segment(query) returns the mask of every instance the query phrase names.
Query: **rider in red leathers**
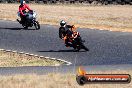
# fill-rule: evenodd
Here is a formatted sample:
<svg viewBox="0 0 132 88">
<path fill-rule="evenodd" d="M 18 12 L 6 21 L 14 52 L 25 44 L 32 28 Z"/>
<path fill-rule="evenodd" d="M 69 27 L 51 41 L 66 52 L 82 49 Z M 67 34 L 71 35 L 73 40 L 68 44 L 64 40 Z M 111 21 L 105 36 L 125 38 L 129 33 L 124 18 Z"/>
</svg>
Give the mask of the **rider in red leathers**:
<svg viewBox="0 0 132 88">
<path fill-rule="evenodd" d="M 25 2 L 26 1 L 21 1 L 21 5 L 19 7 L 19 11 L 21 20 L 20 22 L 17 18 L 17 20 L 21 25 L 24 21 L 25 22 L 27 14 L 26 16 L 25 12 L 26 14 L 26 10 L 32 11 L 29 7 Z"/>
</svg>

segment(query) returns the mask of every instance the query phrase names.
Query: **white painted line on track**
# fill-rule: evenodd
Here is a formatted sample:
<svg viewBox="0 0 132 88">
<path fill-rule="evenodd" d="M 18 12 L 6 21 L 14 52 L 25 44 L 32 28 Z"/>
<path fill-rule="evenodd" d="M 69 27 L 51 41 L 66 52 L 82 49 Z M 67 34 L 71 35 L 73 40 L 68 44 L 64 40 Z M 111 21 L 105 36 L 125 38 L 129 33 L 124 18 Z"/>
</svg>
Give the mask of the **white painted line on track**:
<svg viewBox="0 0 132 88">
<path fill-rule="evenodd" d="M 66 63 L 66 65 L 71 65 L 72 63 L 62 59 L 59 59 L 47 57 L 37 55 L 28 53 L 20 52 L 9 50 L 4 49 L 0 49 L 0 51 L 11 52 L 16 53 L 23 54 L 31 56 L 43 58 L 47 59 L 56 60 Z M 55 64 L 55 66 L 60 66 L 60 64 Z"/>
</svg>

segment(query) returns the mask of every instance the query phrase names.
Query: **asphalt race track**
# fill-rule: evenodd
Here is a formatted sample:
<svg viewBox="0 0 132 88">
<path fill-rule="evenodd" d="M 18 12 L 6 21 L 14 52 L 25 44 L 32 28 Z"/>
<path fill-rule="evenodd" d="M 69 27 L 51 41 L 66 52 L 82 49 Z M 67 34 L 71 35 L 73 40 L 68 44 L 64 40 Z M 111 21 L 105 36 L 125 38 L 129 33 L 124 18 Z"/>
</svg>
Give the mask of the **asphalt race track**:
<svg viewBox="0 0 132 88">
<path fill-rule="evenodd" d="M 26 52 L 40 55 L 62 59 L 68 61 L 72 63 L 72 65 L 80 66 L 95 65 L 131 65 L 132 63 L 132 33 L 118 32 L 104 31 L 93 29 L 78 29 L 78 30 L 81 34 L 82 38 L 86 41 L 85 44 L 90 50 L 91 51 L 86 52 L 83 50 L 79 52 L 73 52 L 73 49 L 71 48 L 67 48 L 64 46 L 64 42 L 58 37 L 58 30 L 59 26 L 43 25 L 41 25 L 41 29 L 39 30 L 35 30 L 31 29 L 27 30 L 21 29 L 23 28 L 19 23 L 11 21 L 2 21 L 1 19 L 0 24 L 0 48 L 4 49 L 8 49 L 15 50 L 22 52 Z"/>
</svg>

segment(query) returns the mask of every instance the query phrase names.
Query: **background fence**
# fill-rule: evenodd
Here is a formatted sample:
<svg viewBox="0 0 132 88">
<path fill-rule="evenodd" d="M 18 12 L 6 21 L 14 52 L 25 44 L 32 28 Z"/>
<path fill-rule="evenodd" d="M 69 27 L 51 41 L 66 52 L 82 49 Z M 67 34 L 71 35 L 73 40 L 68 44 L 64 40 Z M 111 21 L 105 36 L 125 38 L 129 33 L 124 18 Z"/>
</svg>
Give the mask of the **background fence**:
<svg viewBox="0 0 132 88">
<path fill-rule="evenodd" d="M 122 5 L 126 5 L 127 4 L 132 5 L 132 0 L 26 0 L 27 3 L 31 3 L 30 2 L 34 3 L 38 3 L 51 4 L 66 4 L 64 3 L 69 4 L 86 4 L 101 5 L 108 5 L 109 4 L 120 5 L 118 4 Z M 17 3 L 20 1 L 14 0 L 0 0 L 0 3 Z"/>
</svg>

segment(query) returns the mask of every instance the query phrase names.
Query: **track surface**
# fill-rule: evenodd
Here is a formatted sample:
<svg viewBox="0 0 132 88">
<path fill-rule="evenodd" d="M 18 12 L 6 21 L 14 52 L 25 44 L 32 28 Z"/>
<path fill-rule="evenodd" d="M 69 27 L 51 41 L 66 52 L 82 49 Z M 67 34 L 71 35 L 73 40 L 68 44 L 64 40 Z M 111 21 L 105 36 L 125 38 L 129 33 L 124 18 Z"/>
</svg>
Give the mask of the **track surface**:
<svg viewBox="0 0 132 88">
<path fill-rule="evenodd" d="M 87 29 L 78 29 L 78 30 L 81 34 L 82 38 L 86 41 L 85 44 L 90 50 L 89 52 L 82 51 L 80 52 L 73 52 L 73 49 L 71 48 L 66 48 L 64 45 L 63 41 L 58 38 L 58 27 L 56 26 L 45 25 L 41 25 L 41 29 L 39 30 L 31 30 L 33 29 L 27 30 L 23 30 L 21 25 L 16 22 L 8 21 L 0 21 L 0 48 L 9 49 L 14 50 L 27 52 L 40 55 L 58 58 L 59 59 L 63 59 L 69 61 L 73 63 L 72 65 L 76 65 L 77 66 L 81 65 L 85 66 L 90 65 L 113 65 L 132 64 L 132 33 L 113 32 L 107 31 L 103 31 L 92 29 L 93 30 Z"/>
<path fill-rule="evenodd" d="M 72 66 L 60 66 L 56 67 L 52 66 L 36 66 L 20 67 L 0 67 L 0 75 L 7 75 L 22 74 L 35 74 L 42 75 L 50 73 L 55 73 L 68 74 L 66 73 L 76 74 L 77 72 L 78 66 L 74 66 L 70 65 Z M 128 72 L 126 71 L 130 71 L 132 68 L 132 66 L 130 65 L 96 65 L 92 66 L 83 66 L 83 70 L 84 68 L 87 72 L 87 73 L 95 71 L 95 72 L 100 71 L 98 72 L 103 71 L 101 72 L 106 71 L 104 72 L 109 71 L 110 71 L 110 72 L 115 70 L 119 73 L 118 71 L 123 71 L 121 70 Z"/>
</svg>

